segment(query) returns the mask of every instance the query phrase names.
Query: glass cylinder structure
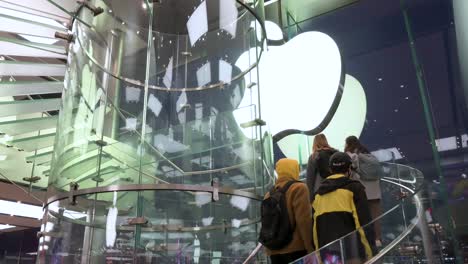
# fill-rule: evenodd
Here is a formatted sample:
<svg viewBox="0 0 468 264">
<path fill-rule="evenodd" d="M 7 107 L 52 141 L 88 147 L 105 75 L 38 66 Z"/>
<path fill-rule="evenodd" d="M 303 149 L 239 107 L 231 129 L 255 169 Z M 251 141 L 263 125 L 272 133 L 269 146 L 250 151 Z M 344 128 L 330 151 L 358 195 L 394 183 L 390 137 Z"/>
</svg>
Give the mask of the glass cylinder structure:
<svg viewBox="0 0 468 264">
<path fill-rule="evenodd" d="M 38 263 L 241 263 L 257 245 L 261 198 L 273 184 L 271 136 L 263 129 L 259 101 L 259 83 L 250 81 L 253 75 L 257 81 L 257 66 L 265 45 L 263 1 L 217 0 L 163 0 L 159 1 L 96 0 L 83 2 L 73 11 L 67 70 L 49 182 L 45 215 L 40 236 Z M 61 1 L 50 1 L 59 6 Z M 242 56 L 250 59 L 237 61 Z"/>
</svg>

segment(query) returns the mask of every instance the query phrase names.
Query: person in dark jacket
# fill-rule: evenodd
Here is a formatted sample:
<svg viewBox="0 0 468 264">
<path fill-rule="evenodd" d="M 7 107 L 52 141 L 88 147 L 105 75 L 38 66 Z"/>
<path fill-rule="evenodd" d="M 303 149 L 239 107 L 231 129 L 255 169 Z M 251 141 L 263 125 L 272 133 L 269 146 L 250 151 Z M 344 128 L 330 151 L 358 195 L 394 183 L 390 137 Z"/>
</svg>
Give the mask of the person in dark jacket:
<svg viewBox="0 0 468 264">
<path fill-rule="evenodd" d="M 374 235 L 374 231 L 372 227 L 361 228 L 370 222 L 371 218 L 364 186 L 358 181 L 350 180 L 351 159 L 346 153 L 338 152 L 331 156 L 330 161 L 330 168 L 332 174 L 325 179 L 316 193 L 312 202 L 313 226 L 313 239 L 315 248 L 318 249 L 339 238 L 348 235 L 342 242 L 345 244 L 340 247 L 338 242 L 326 249 L 337 252 L 343 249 L 346 251 L 337 256 L 344 255 L 347 263 L 359 263 L 372 257 L 372 251 L 375 242 Z M 349 234 L 356 230 L 353 234 Z"/>
<path fill-rule="evenodd" d="M 323 134 L 319 134 L 314 137 L 313 148 L 313 152 L 310 156 L 308 162 L 306 174 L 306 180 L 310 193 L 310 199 L 312 199 L 315 191 L 317 191 L 320 186 L 321 182 L 325 179 L 331 174 L 329 166 L 329 159 L 337 150 L 331 147 L 328 142 L 326 136 Z"/>
</svg>

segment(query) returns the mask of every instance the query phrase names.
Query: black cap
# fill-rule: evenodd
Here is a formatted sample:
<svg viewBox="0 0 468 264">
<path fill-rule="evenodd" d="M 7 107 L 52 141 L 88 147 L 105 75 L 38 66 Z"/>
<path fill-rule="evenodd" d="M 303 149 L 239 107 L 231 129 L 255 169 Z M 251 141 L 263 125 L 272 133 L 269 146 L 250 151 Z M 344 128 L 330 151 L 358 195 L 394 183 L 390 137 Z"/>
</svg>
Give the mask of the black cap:
<svg viewBox="0 0 468 264">
<path fill-rule="evenodd" d="M 330 164 L 329 162 L 330 169 L 332 173 L 344 173 L 348 171 L 352 163 L 350 156 L 348 154 L 341 152 L 335 152 L 330 158 Z"/>
</svg>

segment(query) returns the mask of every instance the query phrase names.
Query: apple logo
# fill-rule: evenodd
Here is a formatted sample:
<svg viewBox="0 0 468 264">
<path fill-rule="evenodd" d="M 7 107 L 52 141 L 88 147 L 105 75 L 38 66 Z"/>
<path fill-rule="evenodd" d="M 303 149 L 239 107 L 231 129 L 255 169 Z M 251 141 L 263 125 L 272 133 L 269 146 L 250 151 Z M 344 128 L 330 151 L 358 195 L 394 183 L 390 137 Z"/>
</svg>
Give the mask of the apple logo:
<svg viewBox="0 0 468 264">
<path fill-rule="evenodd" d="M 367 109 L 367 105 L 366 96 L 363 87 L 357 79 L 350 75 L 346 75 L 344 88 L 340 103 L 333 117 L 325 129 L 321 132 L 326 135 L 330 145 L 340 150 L 344 150 L 345 140 L 349 135 L 355 135 L 359 137 L 363 129 L 366 117 Z M 302 134 L 294 134 L 285 137 L 278 142 L 278 145 L 281 150 L 287 157 L 296 159 L 303 164 L 307 163 L 308 156 L 311 154 L 312 143 L 315 136 L 311 136 Z"/>
<path fill-rule="evenodd" d="M 327 125 L 337 108 L 341 97 L 344 75 L 339 48 L 332 38 L 322 32 L 306 32 L 298 35 L 282 45 L 265 48 L 258 66 L 259 76 L 258 81 L 256 74 L 249 74 L 245 76 L 246 85 L 259 83 L 260 89 L 261 118 L 266 121 L 268 129 L 275 139 L 279 140 L 291 134 L 300 133 L 313 135 L 321 131 Z M 240 55 L 235 65 L 243 71 L 247 69 L 256 58 L 256 52 L 254 48 Z M 281 31 L 276 24 L 266 21 L 267 36 L 272 35 L 277 42 Z M 248 101 L 241 101 L 239 108 L 254 104 L 258 94 L 254 94 L 243 98 Z M 245 116 L 234 113 L 236 120 L 240 123 L 245 122 Z"/>
<path fill-rule="evenodd" d="M 261 117 L 267 124 L 268 129 L 284 154 L 288 157 L 307 161 L 313 137 L 319 133 L 325 133 L 331 144 L 337 148 L 342 149 L 346 137 L 350 135 L 360 136 L 364 125 L 367 107 L 365 94 L 360 82 L 353 77 L 344 73 L 341 56 L 338 46 L 332 38 L 324 33 L 318 32 L 305 32 L 296 36 L 284 44 L 265 48 L 258 66 L 258 80 L 256 74 L 249 74 L 244 77 L 247 87 L 258 83 L 260 87 L 260 95 L 258 95 L 258 89 L 250 89 L 250 96 L 245 96 L 241 102 L 238 110 L 234 111 L 234 117 L 239 124 L 254 119 L 247 114 L 253 111 L 246 111 L 241 109 L 254 107 L 260 96 L 261 111 Z M 254 48 L 240 55 L 235 64 L 242 70 L 247 69 L 256 58 L 257 54 Z M 282 40 L 282 30 L 274 23 L 266 20 L 265 24 L 268 40 L 272 40 L 276 43 Z M 253 23 L 250 27 L 261 28 Z M 256 36 L 262 36 L 259 29 Z"/>
</svg>

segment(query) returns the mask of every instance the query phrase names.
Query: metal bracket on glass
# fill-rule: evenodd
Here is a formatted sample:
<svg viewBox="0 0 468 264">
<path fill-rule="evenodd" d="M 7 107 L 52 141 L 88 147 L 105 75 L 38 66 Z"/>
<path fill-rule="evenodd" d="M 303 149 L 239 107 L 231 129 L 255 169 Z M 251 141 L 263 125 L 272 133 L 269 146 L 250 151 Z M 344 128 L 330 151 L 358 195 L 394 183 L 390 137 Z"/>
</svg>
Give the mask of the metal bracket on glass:
<svg viewBox="0 0 468 264">
<path fill-rule="evenodd" d="M 243 128 L 247 128 L 255 126 L 265 126 L 266 124 L 266 122 L 264 120 L 260 119 L 256 119 L 248 122 L 242 123 L 239 125 Z"/>
<path fill-rule="evenodd" d="M 212 196 L 212 201 L 214 202 L 219 201 L 219 182 L 218 178 L 213 178 L 211 182 L 211 186 L 213 187 Z"/>
<path fill-rule="evenodd" d="M 37 182 L 42 178 L 38 176 L 33 176 L 31 177 L 27 177 L 23 178 L 23 182 L 24 181 L 31 183 L 35 183 Z"/>
<path fill-rule="evenodd" d="M 93 5 L 85 0 L 80 0 L 82 1 L 77 1 L 78 3 L 87 8 L 92 12 L 93 12 L 94 16 L 96 16 L 104 12 L 104 9 L 100 7 L 97 7 Z"/>
<path fill-rule="evenodd" d="M 103 140 L 97 140 L 93 142 L 95 143 L 95 144 L 101 147 L 107 146 L 107 142 Z"/>
<path fill-rule="evenodd" d="M 256 82 L 252 82 L 248 84 L 247 87 L 249 89 L 250 89 L 258 84 Z"/>
<path fill-rule="evenodd" d="M 59 31 L 55 32 L 54 37 L 60 39 L 66 40 L 68 43 L 69 41 L 69 43 L 74 41 L 74 35 L 72 34 L 61 32 L 57 32 Z"/>
<path fill-rule="evenodd" d="M 69 193 L 68 200 L 71 205 L 76 205 L 76 198 L 75 193 L 78 189 L 79 187 L 78 183 L 74 182 L 71 182 L 70 185 L 70 189 Z"/>
<path fill-rule="evenodd" d="M 135 218 L 131 218 L 127 219 L 127 224 L 130 225 L 146 225 L 144 226 L 148 225 L 149 221 L 144 217 L 137 217 Z"/>
<path fill-rule="evenodd" d="M 46 237 L 46 236 L 51 237 L 58 238 L 63 237 L 62 233 L 60 232 L 37 232 L 37 238 Z"/>
<path fill-rule="evenodd" d="M 227 234 L 227 231 L 229 226 L 226 219 L 223 219 L 223 230 L 224 234 Z"/>
<path fill-rule="evenodd" d="M 98 183 L 100 183 L 104 181 L 104 179 L 103 178 L 99 176 L 94 176 L 96 177 L 92 177 L 92 180 Z"/>
</svg>

